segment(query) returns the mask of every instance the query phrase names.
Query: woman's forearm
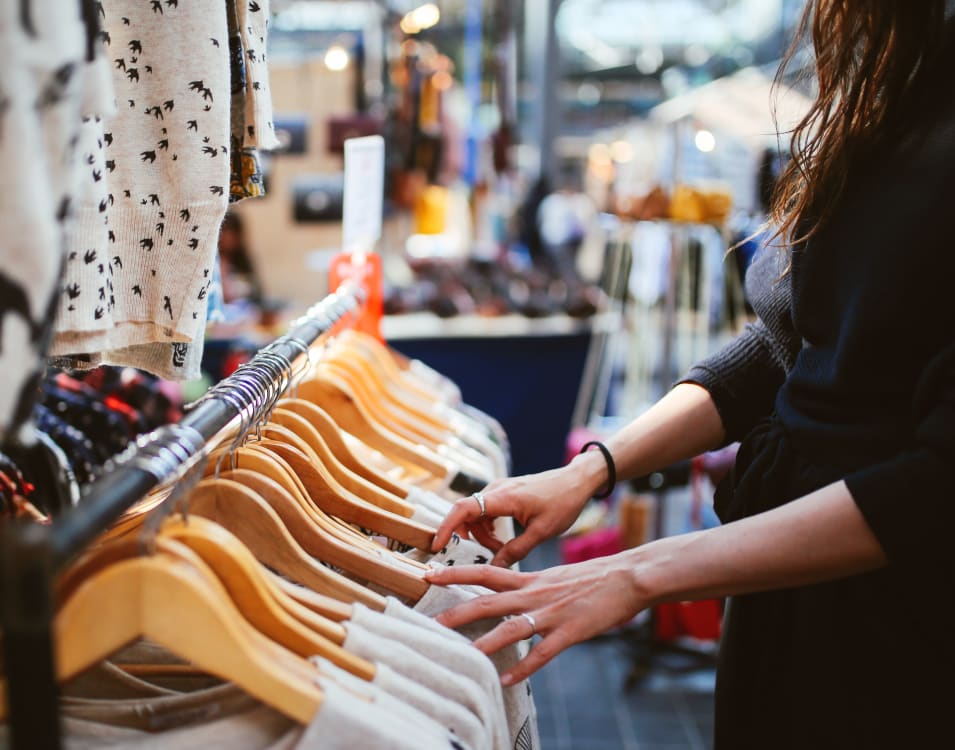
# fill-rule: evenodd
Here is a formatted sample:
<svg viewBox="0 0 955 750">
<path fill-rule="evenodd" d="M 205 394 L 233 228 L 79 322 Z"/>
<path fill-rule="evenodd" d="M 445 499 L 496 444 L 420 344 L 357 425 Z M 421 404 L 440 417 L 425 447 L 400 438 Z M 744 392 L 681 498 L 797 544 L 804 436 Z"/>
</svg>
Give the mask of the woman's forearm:
<svg viewBox="0 0 955 750">
<path fill-rule="evenodd" d="M 688 459 L 719 446 L 724 438 L 725 432 L 721 420 L 709 393 L 701 387 L 691 384 L 679 384 L 651 408 L 605 442 L 614 459 L 618 480 L 624 480 L 645 475 L 679 461 Z M 603 456 L 597 450 L 577 456 L 572 462 L 573 470 L 587 477 L 589 486 L 595 491 L 607 481 L 606 465 Z"/>
<path fill-rule="evenodd" d="M 653 603 L 729 596 L 817 583 L 877 569 L 887 564 L 885 554 L 857 506 L 844 482 L 840 481 L 773 510 L 713 529 L 659 540 L 624 554 L 632 555 L 634 580 Z"/>
</svg>

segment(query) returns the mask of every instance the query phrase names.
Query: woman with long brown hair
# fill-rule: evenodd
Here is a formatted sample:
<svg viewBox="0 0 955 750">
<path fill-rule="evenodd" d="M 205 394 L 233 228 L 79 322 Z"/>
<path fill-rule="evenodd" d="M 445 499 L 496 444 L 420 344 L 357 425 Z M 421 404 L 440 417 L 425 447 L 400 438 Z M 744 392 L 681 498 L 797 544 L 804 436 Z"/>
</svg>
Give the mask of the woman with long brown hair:
<svg viewBox="0 0 955 750">
<path fill-rule="evenodd" d="M 834 748 L 933 747 L 949 735 L 947 681 L 955 668 L 955 566 L 949 544 L 955 524 L 955 307 L 951 300 L 955 252 L 950 214 L 955 190 L 955 26 L 945 0 L 813 0 L 802 23 L 815 48 L 819 94 L 811 111 L 794 133 L 793 157 L 775 195 L 774 216 L 781 250 L 763 253 L 748 273 L 747 287 L 759 320 L 723 351 L 698 365 L 655 406 L 605 443 L 560 469 L 492 484 L 484 493 L 458 502 L 437 534 L 437 548 L 462 524 L 496 552 L 495 566 L 449 568 L 431 573 L 433 583 L 479 583 L 498 591 L 444 613 L 440 621 L 454 627 L 481 617 L 513 615 L 475 644 L 488 654 L 535 633 L 542 637 L 522 662 L 502 678 L 506 683 L 524 678 L 569 646 L 605 630 L 660 602 L 729 596 L 717 681 L 716 748 Z M 567 530 L 589 497 L 615 479 L 639 476 L 734 440 L 742 440 L 735 468 L 717 489 L 715 504 L 722 527 L 657 541 L 618 555 L 532 574 L 506 569 L 540 542 Z M 526 530 L 503 546 L 492 536 L 490 519 L 511 514 Z"/>
</svg>

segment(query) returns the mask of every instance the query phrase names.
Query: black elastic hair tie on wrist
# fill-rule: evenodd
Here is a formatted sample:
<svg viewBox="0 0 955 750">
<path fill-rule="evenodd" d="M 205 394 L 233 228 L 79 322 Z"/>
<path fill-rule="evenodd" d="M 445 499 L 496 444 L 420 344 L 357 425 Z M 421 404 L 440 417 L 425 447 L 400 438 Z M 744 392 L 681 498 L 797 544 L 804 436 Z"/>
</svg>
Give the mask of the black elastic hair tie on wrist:
<svg viewBox="0 0 955 750">
<path fill-rule="evenodd" d="M 598 441 L 590 441 L 581 448 L 580 453 L 582 454 L 592 447 L 596 447 L 601 453 L 606 461 L 608 473 L 608 478 L 606 488 L 603 492 L 593 495 L 594 499 L 606 499 L 612 494 L 616 486 L 617 478 L 615 463 L 609 449 L 602 443 Z"/>
</svg>

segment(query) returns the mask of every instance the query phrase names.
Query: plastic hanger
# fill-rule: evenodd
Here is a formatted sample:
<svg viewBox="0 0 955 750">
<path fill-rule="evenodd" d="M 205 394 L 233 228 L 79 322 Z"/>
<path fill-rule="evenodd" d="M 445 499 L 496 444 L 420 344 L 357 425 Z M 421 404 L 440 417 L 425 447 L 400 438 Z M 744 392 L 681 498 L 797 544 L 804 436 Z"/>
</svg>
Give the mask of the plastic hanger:
<svg viewBox="0 0 955 750">
<path fill-rule="evenodd" d="M 143 636 L 208 672 L 232 682 L 271 707 L 302 724 L 309 724 L 320 708 L 323 696 L 316 683 L 304 676 L 315 672 L 311 665 L 259 633 L 246 622 L 205 564 L 191 551 L 170 540 L 157 540 L 157 554 L 117 562 L 84 581 L 61 607 L 54 624 L 58 678 L 64 682 Z"/>
</svg>

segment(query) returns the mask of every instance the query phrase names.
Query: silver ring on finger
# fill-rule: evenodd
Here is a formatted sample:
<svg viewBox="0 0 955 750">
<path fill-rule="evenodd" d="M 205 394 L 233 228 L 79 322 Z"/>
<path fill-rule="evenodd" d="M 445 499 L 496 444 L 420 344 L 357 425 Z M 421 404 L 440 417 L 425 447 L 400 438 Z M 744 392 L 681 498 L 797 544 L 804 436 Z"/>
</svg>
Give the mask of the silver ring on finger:
<svg viewBox="0 0 955 750">
<path fill-rule="evenodd" d="M 472 495 L 473 499 L 477 501 L 480 511 L 479 518 L 482 518 L 486 516 L 486 502 L 485 497 L 483 492 L 477 492 Z"/>
<path fill-rule="evenodd" d="M 531 628 L 531 633 L 528 638 L 532 637 L 537 633 L 537 629 L 536 622 L 532 615 L 523 612 L 520 616 L 524 618 L 527 621 Z"/>
</svg>

